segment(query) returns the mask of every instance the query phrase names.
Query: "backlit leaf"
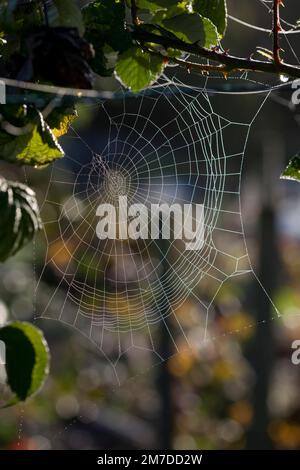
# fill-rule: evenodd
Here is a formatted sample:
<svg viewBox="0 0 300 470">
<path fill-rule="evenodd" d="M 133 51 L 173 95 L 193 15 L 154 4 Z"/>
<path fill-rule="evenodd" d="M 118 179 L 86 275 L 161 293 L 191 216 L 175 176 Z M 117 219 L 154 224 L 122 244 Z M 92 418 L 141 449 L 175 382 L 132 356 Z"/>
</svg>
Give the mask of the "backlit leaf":
<svg viewBox="0 0 300 470">
<path fill-rule="evenodd" d="M 121 54 L 118 59 L 116 67 L 116 76 L 120 82 L 132 91 L 135 92 L 145 88 L 155 82 L 162 72 L 164 67 L 163 58 L 143 51 L 137 47 L 133 47 Z"/>
<path fill-rule="evenodd" d="M 0 221 L 0 261 L 4 261 L 9 257 L 13 255 L 31 240 L 36 232 L 41 229 L 41 223 L 38 206 L 34 192 L 30 188 L 23 184 L 15 182 L 9 182 L 0 176 L 0 212 L 1 216 Z"/>
<path fill-rule="evenodd" d="M 63 157 L 64 152 L 50 128 L 40 115 L 39 120 L 35 119 L 29 126 L 26 132 L 20 129 L 20 135 L 15 135 L 8 133 L 5 129 L 0 130 L 0 159 L 21 164 L 24 164 L 36 166 L 43 166 L 59 158 Z"/>
<path fill-rule="evenodd" d="M 6 362 L 5 366 L 7 375 L 7 382 L 16 397 L 13 403 L 20 400 L 24 400 L 38 391 L 43 384 L 48 373 L 49 365 L 49 354 L 48 347 L 42 332 L 32 324 L 25 322 L 14 322 L 5 326 L 0 329 L 0 340 L 4 342 L 6 355 Z"/>
<path fill-rule="evenodd" d="M 281 175 L 281 179 L 286 179 L 293 180 L 299 182 L 300 182 L 300 154 L 297 154 L 296 156 L 291 159 L 288 165 L 285 170 Z"/>
<path fill-rule="evenodd" d="M 200 46 L 208 48 L 217 44 L 218 40 L 218 36 L 217 29 L 209 19 L 202 17 L 197 13 L 184 13 L 173 17 L 164 19 L 162 20 L 162 24 L 166 29 L 170 31 L 180 39 L 191 44 L 197 42 Z"/>
<path fill-rule="evenodd" d="M 193 0 L 193 7 L 194 11 L 211 20 L 216 27 L 220 36 L 223 36 L 226 30 L 227 24 L 227 9 L 226 0 Z"/>
</svg>

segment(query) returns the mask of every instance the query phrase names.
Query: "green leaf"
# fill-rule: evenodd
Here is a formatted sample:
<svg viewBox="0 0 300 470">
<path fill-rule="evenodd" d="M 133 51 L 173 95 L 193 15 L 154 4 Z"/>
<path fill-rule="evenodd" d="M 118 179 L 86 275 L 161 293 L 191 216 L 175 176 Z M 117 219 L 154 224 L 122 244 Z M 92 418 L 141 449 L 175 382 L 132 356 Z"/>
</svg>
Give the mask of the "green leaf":
<svg viewBox="0 0 300 470">
<path fill-rule="evenodd" d="M 0 176 L 0 212 L 1 216 L 0 221 L 0 261 L 5 261 L 8 257 L 12 256 L 31 240 L 36 232 L 42 228 L 38 205 L 36 199 L 34 191 L 25 185 L 17 182 L 9 182 Z"/>
<path fill-rule="evenodd" d="M 83 16 L 87 29 L 85 37 L 88 39 L 89 33 L 92 31 L 98 34 L 99 39 L 101 38 L 102 42 L 109 45 L 114 51 L 122 52 L 132 45 L 131 37 L 130 33 L 125 30 L 125 7 L 123 2 L 117 3 L 113 0 L 105 0 L 106 2 L 100 1 L 93 2 L 83 9 Z M 94 45 L 96 49 L 97 44 Z"/>
<path fill-rule="evenodd" d="M 51 129 L 52 132 L 55 137 L 58 138 L 67 133 L 71 124 L 79 116 L 74 108 L 59 107 L 54 109 L 47 119 L 47 123 Z"/>
<path fill-rule="evenodd" d="M 58 143 L 54 135 L 51 131 L 48 125 L 45 123 L 43 128 L 38 127 L 40 126 L 35 126 L 33 130 L 29 141 L 24 149 L 19 153 L 17 158 L 20 163 L 30 165 L 39 166 L 43 166 L 48 164 L 64 155 L 64 151 Z"/>
<path fill-rule="evenodd" d="M 24 400 L 35 393 L 42 387 L 49 370 L 49 353 L 47 344 L 42 332 L 37 328 L 31 324 L 26 322 L 15 322 L 7 325 L 0 329 L 0 340 L 5 343 L 6 351 L 6 362 L 7 382 L 11 389 L 16 395 L 17 401 Z"/>
<path fill-rule="evenodd" d="M 166 10 L 177 4 L 179 2 L 176 0 L 153 0 L 155 1 L 147 0 L 137 0 L 136 3 L 137 7 L 141 9 L 146 9 L 152 12 L 155 12 L 164 9 Z"/>
<path fill-rule="evenodd" d="M 164 67 L 163 58 L 143 51 L 137 47 L 133 47 L 121 54 L 118 59 L 115 72 L 117 77 L 122 84 L 134 92 L 137 92 L 145 88 L 155 82 L 162 72 Z"/>
<path fill-rule="evenodd" d="M 0 130 L 0 159 L 12 162 L 36 166 L 43 166 L 50 163 L 54 160 L 63 157 L 64 153 L 54 134 L 40 115 L 41 119 L 40 122 L 33 122 L 28 132 L 22 133 L 19 135 L 12 135 L 4 130 Z"/>
<path fill-rule="evenodd" d="M 131 34 L 125 28 L 125 7 L 123 2 L 116 3 L 114 0 L 107 0 L 103 1 L 96 1 L 91 3 L 83 9 L 83 16 L 86 27 L 85 38 L 93 45 L 95 52 L 95 57 L 90 63 L 96 73 L 103 76 L 111 75 L 113 71 L 109 66 L 105 53 L 108 45 L 113 51 L 119 52 L 123 52 L 132 46 Z"/>
<path fill-rule="evenodd" d="M 162 25 L 182 40 L 189 43 L 193 43 L 197 42 L 202 47 L 209 48 L 216 45 L 218 41 L 218 33 L 216 28 L 210 20 L 201 16 L 197 13 L 184 13 L 173 17 L 162 20 Z"/>
<path fill-rule="evenodd" d="M 84 35 L 84 23 L 82 15 L 80 8 L 74 0 L 52 0 L 57 10 L 58 15 L 57 16 L 52 23 L 52 26 L 60 26 L 77 28 L 80 35 Z"/>
<path fill-rule="evenodd" d="M 293 180 L 299 182 L 300 182 L 300 154 L 298 154 L 292 158 L 289 163 L 285 170 L 282 174 L 280 178 L 282 179 L 286 179 Z"/>
<path fill-rule="evenodd" d="M 154 24 L 162 24 L 162 20 L 172 18 L 181 14 L 191 14 L 191 12 L 187 7 L 187 2 L 181 2 L 179 3 L 177 2 L 167 9 L 161 9 L 155 12 L 154 16 L 152 18 L 151 22 Z"/>
<path fill-rule="evenodd" d="M 221 37 L 223 36 L 226 30 L 227 24 L 227 7 L 226 0 L 193 0 L 193 9 L 194 11 L 211 20 L 216 27 Z"/>
</svg>

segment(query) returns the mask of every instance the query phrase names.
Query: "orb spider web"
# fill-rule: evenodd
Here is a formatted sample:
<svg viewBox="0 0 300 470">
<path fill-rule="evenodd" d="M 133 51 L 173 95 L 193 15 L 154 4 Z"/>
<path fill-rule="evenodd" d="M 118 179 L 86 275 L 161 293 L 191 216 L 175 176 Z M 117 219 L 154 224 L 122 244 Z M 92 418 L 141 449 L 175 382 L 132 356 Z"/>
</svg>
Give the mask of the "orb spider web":
<svg viewBox="0 0 300 470">
<path fill-rule="evenodd" d="M 187 299 L 194 298 L 199 306 L 199 322 L 202 326 L 202 337 L 198 338 L 199 343 L 206 339 L 209 316 L 215 298 L 223 284 L 230 278 L 252 272 L 244 236 L 240 196 L 242 166 L 250 129 L 266 97 L 249 123 L 231 121 L 214 111 L 207 89 L 188 86 L 174 78 L 170 81 L 165 75 L 156 85 L 133 98 L 122 92 L 117 99 L 96 103 L 101 120 L 100 132 L 89 141 L 73 128 L 69 135 L 70 149 L 64 159 L 53 165 L 43 206 L 46 249 L 45 260 L 37 281 L 36 299 L 41 318 L 57 320 L 80 331 L 98 348 L 116 371 L 118 363 L 134 351 L 142 356 L 145 351 L 150 352 L 160 361 L 167 359 L 171 351 L 161 349 L 161 329 L 172 346 L 172 351 L 178 352 L 183 344 L 190 345 L 181 316 L 177 314 Z M 96 235 L 98 203 L 116 204 L 118 197 L 126 195 L 130 202 L 145 204 L 202 204 L 204 208 L 204 243 L 200 250 L 188 251 L 181 240 L 142 239 L 100 240 Z M 55 279 L 45 287 L 44 280 L 50 277 Z M 181 339 L 178 345 L 178 333 Z"/>
</svg>

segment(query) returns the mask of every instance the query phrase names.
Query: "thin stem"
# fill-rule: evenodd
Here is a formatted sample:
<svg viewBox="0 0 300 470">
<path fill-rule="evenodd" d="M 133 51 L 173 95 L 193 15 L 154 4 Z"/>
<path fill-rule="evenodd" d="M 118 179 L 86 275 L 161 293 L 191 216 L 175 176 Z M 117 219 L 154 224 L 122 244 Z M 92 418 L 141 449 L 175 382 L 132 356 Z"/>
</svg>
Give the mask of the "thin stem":
<svg viewBox="0 0 300 470">
<path fill-rule="evenodd" d="M 273 36 L 273 50 L 274 62 L 277 67 L 282 63 L 281 55 L 280 55 L 279 34 L 282 29 L 281 27 L 280 14 L 280 7 L 282 4 L 282 0 L 273 0 L 273 30 L 272 28 Z"/>
<path fill-rule="evenodd" d="M 233 56 L 215 49 L 207 49 L 195 44 L 189 44 L 179 39 L 162 36 L 147 32 L 143 30 L 142 26 L 138 26 L 132 33 L 134 39 L 143 43 L 151 43 L 163 46 L 166 49 L 170 48 L 175 49 L 192 54 L 196 56 L 208 59 L 218 63 L 224 66 L 220 71 L 228 73 L 235 71 L 246 71 L 261 72 L 274 75 L 282 74 L 292 78 L 300 78 L 300 67 L 294 66 L 289 64 L 285 64 L 281 61 L 278 63 L 249 59 Z"/>
</svg>

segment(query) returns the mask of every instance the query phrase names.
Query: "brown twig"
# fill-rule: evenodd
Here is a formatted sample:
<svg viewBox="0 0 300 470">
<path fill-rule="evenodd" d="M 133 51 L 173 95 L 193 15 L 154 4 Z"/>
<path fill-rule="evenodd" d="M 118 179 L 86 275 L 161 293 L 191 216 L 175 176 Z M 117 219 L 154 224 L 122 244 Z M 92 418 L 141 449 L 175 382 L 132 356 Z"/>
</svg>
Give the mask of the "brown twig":
<svg viewBox="0 0 300 470">
<path fill-rule="evenodd" d="M 274 62 L 277 68 L 282 62 L 280 51 L 281 51 L 279 43 L 279 32 L 283 29 L 281 28 L 280 13 L 280 7 L 282 4 L 282 0 L 273 0 L 273 26 L 272 30 L 273 34 L 273 52 Z"/>
<path fill-rule="evenodd" d="M 134 39 L 143 43 L 151 43 L 163 46 L 166 49 L 170 48 L 175 49 L 192 54 L 198 57 L 205 58 L 222 65 L 221 72 L 228 74 L 234 71 L 246 71 L 261 72 L 274 75 L 282 74 L 292 78 L 300 78 L 300 67 L 286 64 L 281 61 L 278 63 L 243 58 L 238 57 L 213 49 L 204 48 L 196 44 L 189 44 L 179 39 L 156 35 L 143 30 L 143 26 L 139 26 L 131 33 Z M 185 63 L 185 66 L 188 67 L 189 63 Z M 193 68 L 195 64 L 191 64 Z"/>
</svg>

